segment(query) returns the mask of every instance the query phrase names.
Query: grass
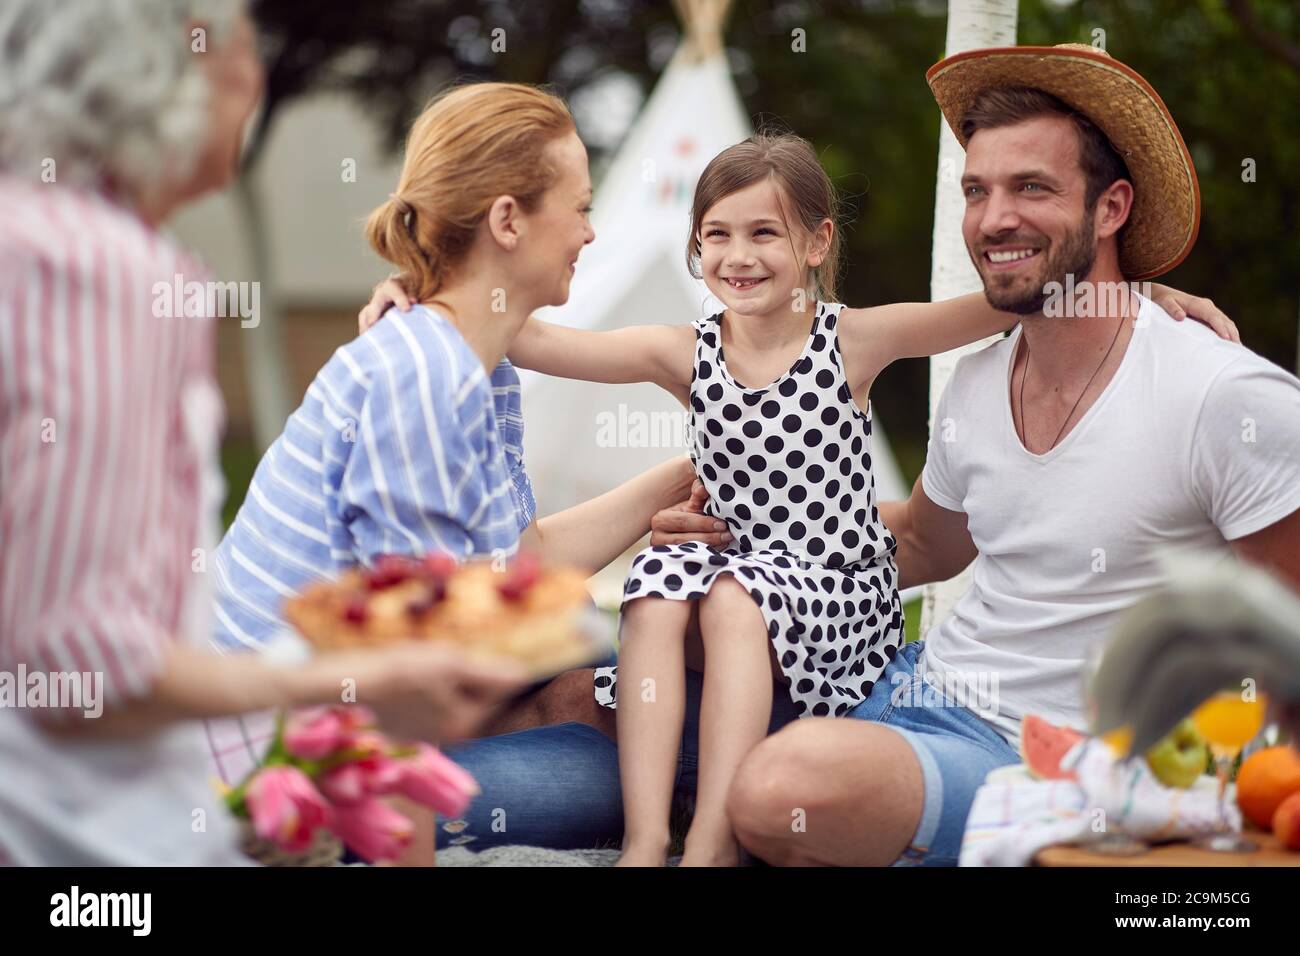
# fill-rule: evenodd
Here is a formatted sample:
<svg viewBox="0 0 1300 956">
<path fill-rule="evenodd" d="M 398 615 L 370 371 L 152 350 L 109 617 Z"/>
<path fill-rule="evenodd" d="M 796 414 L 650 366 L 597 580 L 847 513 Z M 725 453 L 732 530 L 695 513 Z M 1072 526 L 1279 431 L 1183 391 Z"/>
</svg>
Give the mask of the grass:
<svg viewBox="0 0 1300 956">
<path fill-rule="evenodd" d="M 904 607 L 905 643 L 912 643 L 920 638 L 921 600 L 920 598 L 907 602 Z"/>
</svg>

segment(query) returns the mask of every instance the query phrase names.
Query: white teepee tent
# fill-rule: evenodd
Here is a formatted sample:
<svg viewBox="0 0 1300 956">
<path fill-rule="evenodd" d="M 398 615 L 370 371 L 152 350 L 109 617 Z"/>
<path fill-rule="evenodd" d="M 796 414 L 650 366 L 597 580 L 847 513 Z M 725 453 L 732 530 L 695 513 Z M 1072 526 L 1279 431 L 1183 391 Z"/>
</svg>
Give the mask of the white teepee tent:
<svg viewBox="0 0 1300 956">
<path fill-rule="evenodd" d="M 680 0 L 676 5 L 687 33 L 597 188 L 592 217 L 596 238 L 580 257 L 567 304 L 538 314 L 546 320 L 576 327 L 602 329 L 654 323 L 684 323 L 722 309 L 703 283 L 687 274 L 685 251 L 693 190 L 704 165 L 719 151 L 748 137 L 753 130 L 733 85 L 721 43 L 721 26 L 727 0 Z M 603 492 L 666 458 L 686 452 L 684 409 L 654 385 L 598 385 L 522 373 L 526 422 L 525 455 L 543 513 L 561 509 Z M 901 497 L 905 490 L 877 420 L 873 448 L 878 492 L 882 499 Z"/>
</svg>

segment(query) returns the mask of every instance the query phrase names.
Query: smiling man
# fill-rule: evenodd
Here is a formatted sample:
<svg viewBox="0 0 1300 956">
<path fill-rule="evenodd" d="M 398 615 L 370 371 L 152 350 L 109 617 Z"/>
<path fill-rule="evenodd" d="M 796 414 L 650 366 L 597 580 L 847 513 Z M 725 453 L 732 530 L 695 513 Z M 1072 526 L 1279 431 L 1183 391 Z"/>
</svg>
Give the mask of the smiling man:
<svg viewBox="0 0 1300 956">
<path fill-rule="evenodd" d="M 1160 308 L 1142 296 L 1095 294 L 1167 272 L 1188 255 L 1199 224 L 1199 193 L 1190 155 L 1160 98 L 1139 74 L 1089 46 L 975 50 L 938 63 L 927 75 L 945 117 L 967 151 L 962 185 L 967 203 L 962 233 L 992 305 L 1024 316 L 1015 334 L 961 360 L 938 406 L 924 470 L 908 501 L 881 504 L 882 515 L 897 538 L 901 587 L 950 578 L 974 560 L 973 583 L 945 620 L 897 653 L 867 700 L 842 719 L 811 718 L 795 722 L 758 745 L 740 767 L 727 806 L 742 845 L 768 862 L 863 865 L 956 863 L 973 794 L 991 769 L 1016 761 L 1020 719 L 1030 714 L 1081 727 L 1082 663 L 1106 639 L 1117 614 L 1164 582 L 1158 548 L 1191 546 L 1261 563 L 1300 587 L 1300 381 L 1246 349 L 1196 325 L 1155 320 Z M 996 678 L 996 705 L 978 713 L 961 705 Z"/>
</svg>

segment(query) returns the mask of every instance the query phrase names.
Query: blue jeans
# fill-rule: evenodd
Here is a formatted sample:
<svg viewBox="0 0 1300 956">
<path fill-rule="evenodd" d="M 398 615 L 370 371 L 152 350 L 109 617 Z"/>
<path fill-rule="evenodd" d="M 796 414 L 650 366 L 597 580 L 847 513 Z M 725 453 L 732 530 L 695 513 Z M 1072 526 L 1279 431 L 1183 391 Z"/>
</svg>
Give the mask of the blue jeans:
<svg viewBox="0 0 1300 956">
<path fill-rule="evenodd" d="M 889 663 L 867 699 L 844 716 L 883 724 L 900 734 L 916 754 L 924 780 L 923 809 L 915 836 L 894 865 L 956 866 L 966 822 L 976 792 L 990 771 L 1021 759 L 996 730 L 970 710 L 951 701 L 916 670 L 924 649 L 924 641 L 904 645 Z"/>
<path fill-rule="evenodd" d="M 460 820 L 438 819 L 436 846 L 440 849 L 461 844 L 476 851 L 498 845 L 519 844 L 560 849 L 619 847 L 623 832 L 623 812 L 616 744 L 597 729 L 585 724 L 571 722 L 485 738 L 446 748 L 446 754 L 474 776 L 483 790 Z M 697 780 L 699 713 L 703 676 L 687 668 L 685 716 L 675 784 L 676 800 L 687 806 L 693 798 Z M 794 706 L 784 688 L 775 687 L 769 734 L 796 718 Z"/>
</svg>

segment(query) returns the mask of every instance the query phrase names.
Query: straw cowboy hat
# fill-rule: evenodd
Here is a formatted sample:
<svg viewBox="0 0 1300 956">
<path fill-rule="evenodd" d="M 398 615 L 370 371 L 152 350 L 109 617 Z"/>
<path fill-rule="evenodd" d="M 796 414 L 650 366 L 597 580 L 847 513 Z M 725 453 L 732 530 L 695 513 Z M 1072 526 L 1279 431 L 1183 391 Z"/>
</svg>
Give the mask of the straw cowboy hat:
<svg viewBox="0 0 1300 956">
<path fill-rule="evenodd" d="M 1136 71 L 1092 46 L 1071 43 L 1049 47 L 1029 46 L 973 50 L 949 57 L 933 65 L 925 75 L 943 114 L 963 148 L 967 145 L 960 129 L 963 117 L 980 94 L 995 87 L 1012 86 L 1036 88 L 1053 95 L 1084 115 L 1106 135 L 1130 171 L 1135 193 L 1133 208 L 1119 242 L 1120 268 L 1128 280 L 1148 279 L 1172 269 L 1188 255 L 1196 239 L 1200 218 L 1200 193 L 1194 166 L 1181 134 L 1159 95 Z"/>
</svg>

